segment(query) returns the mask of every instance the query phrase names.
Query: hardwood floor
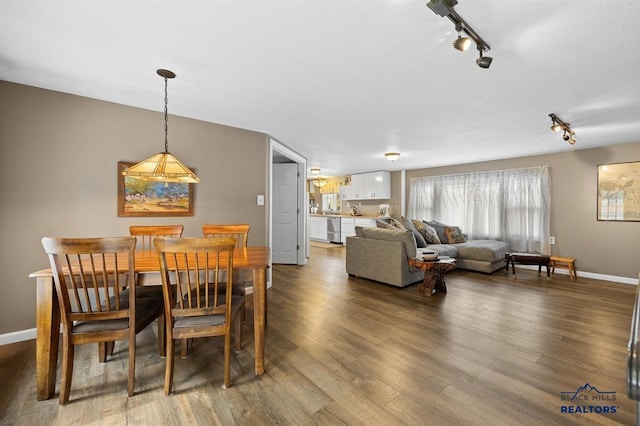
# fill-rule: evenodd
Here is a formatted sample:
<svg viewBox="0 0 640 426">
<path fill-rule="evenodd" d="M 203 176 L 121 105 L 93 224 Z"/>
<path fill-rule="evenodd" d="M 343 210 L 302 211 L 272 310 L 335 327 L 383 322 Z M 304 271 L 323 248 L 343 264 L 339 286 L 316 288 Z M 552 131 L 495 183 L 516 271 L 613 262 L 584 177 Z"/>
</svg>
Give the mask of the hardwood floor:
<svg viewBox="0 0 640 426">
<path fill-rule="evenodd" d="M 57 398 L 36 402 L 34 369 L 35 343 L 30 341 L 0 347 L 0 425 L 142 424 L 303 425 L 367 424 L 490 425 L 555 424 L 636 424 L 635 403 L 626 397 L 626 350 L 636 286 L 579 278 L 573 282 L 565 275 L 556 275 L 550 282 L 530 270 L 518 269 L 517 281 L 500 271 L 490 275 L 457 270 L 447 275 L 448 293 L 427 298 L 418 294 L 416 285 L 401 289 L 358 278 L 348 278 L 344 265 L 344 248 L 313 248 L 307 266 L 274 265 L 273 286 L 269 291 L 269 320 L 266 338 L 266 374 L 256 380 L 253 374 L 253 349 L 250 313 L 245 328 L 244 349 L 232 357 L 232 388 L 222 389 L 222 339 L 197 339 L 187 359 L 176 358 L 173 396 L 163 396 L 164 360 L 156 353 L 154 329 L 144 330 L 138 337 L 135 396 L 127 398 L 126 344 L 116 344 L 116 353 L 106 364 L 98 364 L 96 345 L 85 345 L 76 351 L 76 367 L 68 406 L 59 406 Z M 615 401 L 572 403 L 561 398 L 562 392 L 575 392 L 587 382 L 602 392 L 615 392 Z M 615 406 L 615 414 L 562 413 L 562 406 Z"/>
</svg>

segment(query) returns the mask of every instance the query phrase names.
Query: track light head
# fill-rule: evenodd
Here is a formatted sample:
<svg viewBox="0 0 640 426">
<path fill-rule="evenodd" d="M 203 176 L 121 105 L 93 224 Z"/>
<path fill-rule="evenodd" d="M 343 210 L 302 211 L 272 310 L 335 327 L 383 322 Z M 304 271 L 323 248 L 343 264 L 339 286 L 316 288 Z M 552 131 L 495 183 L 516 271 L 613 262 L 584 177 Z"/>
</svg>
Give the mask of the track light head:
<svg viewBox="0 0 640 426">
<path fill-rule="evenodd" d="M 461 22 L 457 22 L 459 23 L 456 23 L 456 31 L 458 32 L 458 36 L 457 38 L 453 43 L 454 48 L 458 50 L 463 52 L 467 50 L 469 47 L 471 43 L 471 39 L 468 37 L 462 37 L 461 33 L 464 28 L 463 24 Z"/>
<path fill-rule="evenodd" d="M 482 68 L 486 69 L 489 68 L 492 62 L 493 58 L 489 57 L 483 56 L 483 52 L 484 48 L 482 45 L 478 45 L 479 57 L 476 61 L 477 65 Z"/>
<path fill-rule="evenodd" d="M 562 126 L 558 123 L 554 121 L 554 123 L 550 128 L 552 131 L 557 132 L 561 130 L 562 128 Z"/>
<path fill-rule="evenodd" d="M 467 50 L 470 45 L 471 41 L 468 37 L 463 37 L 459 34 L 457 39 L 453 42 L 453 46 L 458 50 L 463 52 Z"/>
<path fill-rule="evenodd" d="M 568 130 L 565 130 L 562 137 L 564 141 L 569 141 L 571 138 L 568 132 L 566 131 Z"/>
</svg>

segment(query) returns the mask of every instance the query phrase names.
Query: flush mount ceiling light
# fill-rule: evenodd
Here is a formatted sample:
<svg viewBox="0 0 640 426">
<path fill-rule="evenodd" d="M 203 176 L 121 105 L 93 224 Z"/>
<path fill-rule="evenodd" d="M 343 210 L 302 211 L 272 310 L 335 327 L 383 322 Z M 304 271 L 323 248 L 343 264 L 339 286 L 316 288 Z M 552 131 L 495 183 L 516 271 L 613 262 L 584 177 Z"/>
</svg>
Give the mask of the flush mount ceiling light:
<svg viewBox="0 0 640 426">
<path fill-rule="evenodd" d="M 401 154 L 397 152 L 388 152 L 383 155 L 390 161 L 393 162 L 397 160 L 400 156 Z"/>
<path fill-rule="evenodd" d="M 483 52 L 488 52 L 490 48 L 489 44 L 481 38 L 479 34 L 454 10 L 454 6 L 459 2 L 456 0 L 431 0 L 426 4 L 434 13 L 442 17 L 446 17 L 453 22 L 458 33 L 458 38 L 453 42 L 453 46 L 458 50 L 462 51 L 466 51 L 470 44 L 470 38 L 475 42 L 480 53 L 480 58 L 475 62 L 482 68 L 489 68 L 492 61 L 491 57 L 483 56 Z M 463 32 L 469 36 L 469 37 L 462 37 L 461 34 Z"/>
<path fill-rule="evenodd" d="M 550 128 L 551 130 L 556 132 L 563 131 L 563 137 L 562 135 L 563 140 L 573 145 L 576 143 L 575 132 L 571 129 L 570 124 L 563 121 L 554 114 L 552 113 L 549 115 L 552 120 L 552 124 Z"/>
<path fill-rule="evenodd" d="M 320 188 L 324 186 L 328 183 L 328 181 L 324 179 L 319 179 L 317 180 L 313 180 L 313 185 L 319 188 Z"/>
<path fill-rule="evenodd" d="M 310 170 L 311 174 L 316 175 L 318 175 L 321 171 L 321 169 L 316 167 L 314 167 L 310 168 Z"/>
<path fill-rule="evenodd" d="M 123 172 L 123 175 L 141 180 L 159 182 L 199 183 L 200 179 L 188 168 L 184 165 L 168 151 L 168 107 L 167 82 L 169 78 L 175 78 L 176 75 L 171 71 L 163 69 L 158 69 L 157 74 L 164 78 L 165 87 L 164 110 L 164 117 L 165 149 L 164 151 L 130 167 Z"/>
</svg>

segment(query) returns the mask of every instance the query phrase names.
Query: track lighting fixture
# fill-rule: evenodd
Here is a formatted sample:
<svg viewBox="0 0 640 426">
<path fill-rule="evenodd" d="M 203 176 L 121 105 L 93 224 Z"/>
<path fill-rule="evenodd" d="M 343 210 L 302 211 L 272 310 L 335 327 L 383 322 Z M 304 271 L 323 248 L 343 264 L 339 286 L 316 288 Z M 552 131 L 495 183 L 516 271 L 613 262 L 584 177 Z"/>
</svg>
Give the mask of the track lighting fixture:
<svg viewBox="0 0 640 426">
<path fill-rule="evenodd" d="M 563 121 L 554 114 L 552 113 L 549 115 L 552 120 L 552 124 L 550 128 L 553 131 L 557 132 L 561 130 L 563 131 L 563 137 L 562 135 L 563 140 L 573 145 L 576 143 L 575 132 L 571 129 L 570 124 Z"/>
<path fill-rule="evenodd" d="M 431 0 L 426 4 L 434 13 L 442 17 L 446 17 L 453 22 L 458 33 L 458 38 L 453 42 L 453 46 L 458 50 L 462 51 L 466 51 L 470 44 L 470 39 L 475 42 L 480 53 L 480 58 L 475 62 L 482 68 L 488 68 L 494 58 L 483 56 L 483 52 L 491 50 L 489 44 L 482 39 L 458 13 L 454 10 L 454 6 L 459 2 L 456 0 Z M 462 31 L 470 37 L 462 37 Z"/>
</svg>

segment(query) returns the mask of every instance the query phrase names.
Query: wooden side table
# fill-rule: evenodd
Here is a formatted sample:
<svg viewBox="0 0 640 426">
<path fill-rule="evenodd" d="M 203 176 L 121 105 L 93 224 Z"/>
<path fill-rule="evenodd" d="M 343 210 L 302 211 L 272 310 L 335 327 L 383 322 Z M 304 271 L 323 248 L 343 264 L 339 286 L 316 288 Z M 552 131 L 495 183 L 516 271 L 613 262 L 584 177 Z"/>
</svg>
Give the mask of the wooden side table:
<svg viewBox="0 0 640 426">
<path fill-rule="evenodd" d="M 444 279 L 446 272 L 453 270 L 456 266 L 456 260 L 452 258 L 439 259 L 433 260 L 424 260 L 413 258 L 415 259 L 409 259 L 409 265 L 420 269 L 424 271 L 424 282 L 418 286 L 418 291 L 427 296 L 431 296 L 435 290 L 445 293 L 447 292 L 446 285 Z"/>
<path fill-rule="evenodd" d="M 550 259 L 551 273 L 554 275 L 556 267 L 564 269 L 567 269 L 571 280 L 577 278 L 577 275 L 575 267 L 575 263 L 576 259 L 571 257 L 551 256 Z"/>
<path fill-rule="evenodd" d="M 538 275 L 540 275 L 542 266 L 546 266 L 547 279 L 550 279 L 550 264 L 551 260 L 550 256 L 534 253 L 508 253 L 505 255 L 506 269 L 507 274 L 511 263 L 513 277 L 516 278 L 515 264 L 534 265 L 538 265 Z"/>
</svg>

